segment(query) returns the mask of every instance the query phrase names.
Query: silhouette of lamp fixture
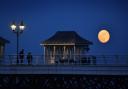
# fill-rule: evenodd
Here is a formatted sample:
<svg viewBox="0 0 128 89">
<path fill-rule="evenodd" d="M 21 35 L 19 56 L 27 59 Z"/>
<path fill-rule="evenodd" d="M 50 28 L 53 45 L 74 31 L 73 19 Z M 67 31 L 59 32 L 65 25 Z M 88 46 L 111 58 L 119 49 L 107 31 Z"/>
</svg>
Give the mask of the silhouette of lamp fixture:
<svg viewBox="0 0 128 89">
<path fill-rule="evenodd" d="M 25 30 L 25 26 L 22 20 L 19 25 L 15 25 L 17 24 L 14 22 L 12 22 L 11 26 L 10 26 L 12 31 L 16 34 L 17 42 L 17 53 L 16 51 L 17 55 L 16 54 L 17 57 L 17 64 L 19 60 L 18 56 L 19 50 L 19 37 L 22 32 L 23 34 L 24 28 Z"/>
</svg>

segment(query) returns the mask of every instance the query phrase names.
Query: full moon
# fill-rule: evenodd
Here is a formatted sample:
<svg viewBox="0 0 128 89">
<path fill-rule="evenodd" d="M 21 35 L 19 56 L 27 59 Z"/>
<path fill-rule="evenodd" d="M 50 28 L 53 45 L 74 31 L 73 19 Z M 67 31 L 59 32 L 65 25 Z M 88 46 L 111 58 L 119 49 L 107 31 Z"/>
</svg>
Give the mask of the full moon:
<svg viewBox="0 0 128 89">
<path fill-rule="evenodd" d="M 102 43 L 107 43 L 109 41 L 110 37 L 110 33 L 106 30 L 101 30 L 100 32 L 99 30 L 98 37 L 99 41 Z"/>
</svg>

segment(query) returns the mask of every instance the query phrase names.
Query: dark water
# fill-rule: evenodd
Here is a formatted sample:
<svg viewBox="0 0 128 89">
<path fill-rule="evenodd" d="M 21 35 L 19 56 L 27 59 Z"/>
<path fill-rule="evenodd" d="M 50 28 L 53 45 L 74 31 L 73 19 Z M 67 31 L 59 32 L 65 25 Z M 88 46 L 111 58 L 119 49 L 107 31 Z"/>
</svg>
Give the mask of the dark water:
<svg viewBox="0 0 128 89">
<path fill-rule="evenodd" d="M 54 74 L 32 75 L 31 74 L 23 75 L 17 74 L 19 75 L 14 74 L 12 75 L 0 75 L 0 89 L 21 89 L 25 88 L 30 89 L 128 89 L 128 76 L 122 76 L 102 75 L 54 75 Z"/>
</svg>

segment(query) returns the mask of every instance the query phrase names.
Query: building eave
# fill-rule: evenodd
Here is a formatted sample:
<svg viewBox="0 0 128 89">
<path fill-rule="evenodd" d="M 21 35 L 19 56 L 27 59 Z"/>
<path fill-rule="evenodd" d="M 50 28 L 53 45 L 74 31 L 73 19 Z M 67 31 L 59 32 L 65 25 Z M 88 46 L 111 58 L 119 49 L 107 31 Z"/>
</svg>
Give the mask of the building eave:
<svg viewBox="0 0 128 89">
<path fill-rule="evenodd" d="M 0 37 L 0 43 L 5 43 L 3 44 L 7 43 L 9 43 L 11 42 L 7 40 L 2 37 Z"/>
<path fill-rule="evenodd" d="M 67 43 L 65 44 L 39 44 L 42 46 L 47 46 L 45 45 L 49 46 L 47 45 L 51 46 L 49 45 L 53 46 L 52 45 L 58 46 L 61 45 L 59 46 L 64 45 L 80 45 L 85 46 L 89 44 L 80 44 L 70 43 L 72 44 Z"/>
</svg>

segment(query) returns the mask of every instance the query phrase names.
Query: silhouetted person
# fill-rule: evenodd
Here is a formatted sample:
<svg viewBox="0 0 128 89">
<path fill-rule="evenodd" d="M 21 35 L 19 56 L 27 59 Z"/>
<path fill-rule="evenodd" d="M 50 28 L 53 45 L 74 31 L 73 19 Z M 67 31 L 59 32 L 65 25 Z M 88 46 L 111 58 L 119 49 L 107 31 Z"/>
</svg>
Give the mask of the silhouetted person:
<svg viewBox="0 0 128 89">
<path fill-rule="evenodd" d="M 22 49 L 19 54 L 20 63 L 23 63 L 24 57 L 24 49 Z"/>
<path fill-rule="evenodd" d="M 28 52 L 27 57 L 28 64 L 32 64 L 32 60 L 33 58 L 31 52 Z"/>
</svg>

